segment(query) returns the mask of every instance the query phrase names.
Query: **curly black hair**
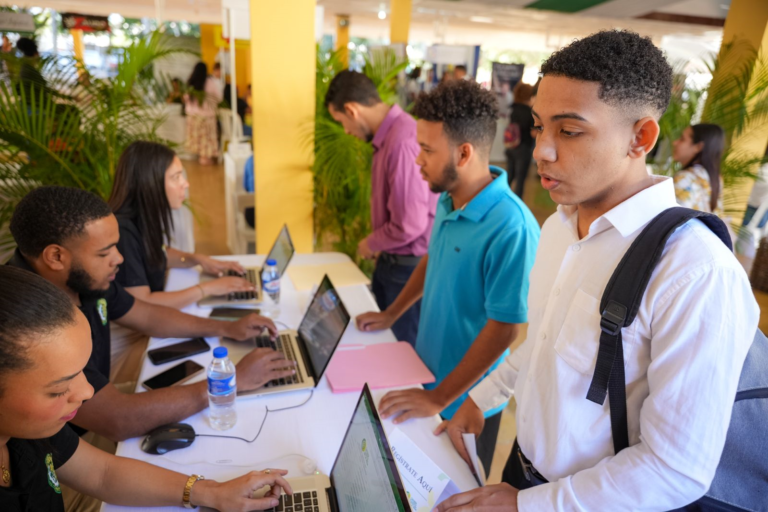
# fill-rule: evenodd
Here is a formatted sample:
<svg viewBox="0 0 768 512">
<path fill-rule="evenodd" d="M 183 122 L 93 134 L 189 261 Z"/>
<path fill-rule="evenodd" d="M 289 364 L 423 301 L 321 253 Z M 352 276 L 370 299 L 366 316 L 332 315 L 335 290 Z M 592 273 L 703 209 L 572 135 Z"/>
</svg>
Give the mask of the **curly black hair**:
<svg viewBox="0 0 768 512">
<path fill-rule="evenodd" d="M 643 37 L 634 32 L 621 30 L 612 30 L 599 32 L 574 42 L 551 55 L 541 67 L 542 76 L 560 76 L 585 81 L 600 83 L 599 98 L 611 105 L 651 109 L 660 117 L 666 109 L 670 100 L 673 75 L 672 69 L 661 50 L 654 45 L 650 38 Z"/>
<path fill-rule="evenodd" d="M 498 100 L 494 94 L 472 81 L 459 80 L 443 83 L 428 93 L 419 95 L 412 113 L 418 118 L 426 121 L 443 123 L 443 130 L 455 145 L 469 143 L 488 154 L 494 141 L 499 113 Z"/>
<path fill-rule="evenodd" d="M 112 212 L 106 202 L 94 194 L 80 189 L 60 186 L 45 186 L 32 190 L 17 205 L 10 222 L 10 230 L 22 254 L 30 258 L 37 258 L 47 246 L 54 244 L 60 244 L 84 233 L 86 223 L 110 216 Z"/>
<path fill-rule="evenodd" d="M 369 77 L 362 73 L 349 70 L 343 70 L 336 75 L 331 82 L 325 96 L 324 104 L 327 109 L 330 104 L 338 111 L 344 111 L 344 104 L 353 102 L 368 106 L 372 106 L 382 101 L 375 85 Z"/>
</svg>

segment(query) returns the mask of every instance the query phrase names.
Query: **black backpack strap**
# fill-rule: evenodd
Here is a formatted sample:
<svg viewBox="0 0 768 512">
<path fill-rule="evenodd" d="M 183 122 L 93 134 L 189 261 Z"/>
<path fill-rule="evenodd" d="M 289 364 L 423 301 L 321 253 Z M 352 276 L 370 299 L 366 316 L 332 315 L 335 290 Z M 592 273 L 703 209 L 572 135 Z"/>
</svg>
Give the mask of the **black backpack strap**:
<svg viewBox="0 0 768 512">
<path fill-rule="evenodd" d="M 596 367 L 587 397 L 592 402 L 603 405 L 607 394 L 609 401 L 614 449 L 616 453 L 629 446 L 628 434 L 624 364 L 621 329 L 628 326 L 634 321 L 651 276 L 664 250 L 667 240 L 677 228 L 694 218 L 701 220 L 732 250 L 731 240 L 726 225 L 715 215 L 680 207 L 673 207 L 662 212 L 647 225 L 631 245 L 615 270 L 606 287 L 600 304 L 601 318 L 601 331 Z"/>
</svg>

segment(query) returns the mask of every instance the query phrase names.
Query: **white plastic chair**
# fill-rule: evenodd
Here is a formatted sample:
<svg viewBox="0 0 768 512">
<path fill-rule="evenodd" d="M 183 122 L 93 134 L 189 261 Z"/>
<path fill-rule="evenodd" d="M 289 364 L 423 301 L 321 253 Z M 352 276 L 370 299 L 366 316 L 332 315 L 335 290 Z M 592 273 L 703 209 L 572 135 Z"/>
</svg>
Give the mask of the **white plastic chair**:
<svg viewBox="0 0 768 512">
<path fill-rule="evenodd" d="M 225 200 L 227 235 L 227 243 L 230 250 L 233 254 L 255 254 L 255 230 L 248 225 L 245 219 L 244 208 L 254 206 L 255 197 L 253 193 L 245 192 L 243 185 L 243 170 L 245 163 L 250 156 L 250 152 L 240 152 L 236 153 L 228 152 L 224 154 L 225 182 Z"/>
<path fill-rule="evenodd" d="M 237 143 L 249 141 L 251 138 L 243 136 L 243 130 L 242 121 L 238 115 L 234 115 L 235 127 L 235 132 L 232 131 L 233 125 L 233 113 L 231 109 L 219 108 L 217 112 L 218 119 L 221 126 L 221 134 L 220 145 L 222 153 L 226 153 L 229 143 L 235 142 Z"/>
</svg>

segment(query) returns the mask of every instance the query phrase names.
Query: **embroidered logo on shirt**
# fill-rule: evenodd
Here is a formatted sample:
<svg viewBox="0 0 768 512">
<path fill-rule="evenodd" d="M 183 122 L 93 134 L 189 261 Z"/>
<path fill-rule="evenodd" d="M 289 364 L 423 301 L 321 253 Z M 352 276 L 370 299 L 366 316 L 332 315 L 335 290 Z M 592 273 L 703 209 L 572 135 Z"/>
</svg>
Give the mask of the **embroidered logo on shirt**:
<svg viewBox="0 0 768 512">
<path fill-rule="evenodd" d="M 48 482 L 50 486 L 56 493 L 61 494 L 61 488 L 57 477 L 54 468 L 52 460 L 52 454 L 48 453 L 45 458 L 45 463 L 47 468 Z"/>
<path fill-rule="evenodd" d="M 105 298 L 100 298 L 97 302 L 97 309 L 98 313 L 103 325 L 106 325 L 108 320 L 107 313 L 107 302 Z"/>
<path fill-rule="evenodd" d="M 459 247 L 455 247 L 454 249 L 457 253 L 460 252 L 461 249 Z"/>
</svg>

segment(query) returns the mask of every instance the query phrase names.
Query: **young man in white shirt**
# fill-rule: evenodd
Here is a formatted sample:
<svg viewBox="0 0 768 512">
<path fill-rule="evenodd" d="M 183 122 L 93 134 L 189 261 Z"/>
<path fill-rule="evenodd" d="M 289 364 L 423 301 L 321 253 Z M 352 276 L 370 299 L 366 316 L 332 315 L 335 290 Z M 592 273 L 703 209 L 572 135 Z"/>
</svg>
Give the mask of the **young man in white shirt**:
<svg viewBox="0 0 768 512">
<path fill-rule="evenodd" d="M 438 511 L 573 511 L 672 510 L 687 506 L 707 492 L 722 453 L 741 369 L 757 328 L 759 313 L 745 272 L 725 245 L 701 221 L 690 221 L 673 234 L 643 296 L 635 322 L 622 330 L 630 447 L 614 454 L 608 399 L 602 406 L 586 400 L 595 367 L 600 334 L 600 297 L 617 264 L 645 225 L 661 212 L 676 205 L 672 179 L 647 174 L 644 159 L 659 135 L 658 120 L 668 105 L 673 74 L 661 51 L 648 39 L 629 32 L 607 30 L 578 41 L 552 55 L 542 67 L 543 76 L 533 114 L 538 135 L 534 154 L 543 185 L 560 207 L 545 223 L 530 280 L 528 337 L 524 343 L 472 391 L 451 422 L 443 424 L 461 455 L 468 458 L 460 433 L 483 431 L 483 411 L 515 395 L 518 441 L 504 471 L 504 482 L 452 497 L 438 506 Z"/>
</svg>

